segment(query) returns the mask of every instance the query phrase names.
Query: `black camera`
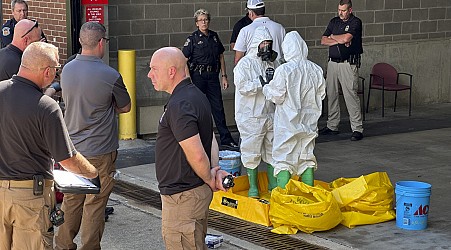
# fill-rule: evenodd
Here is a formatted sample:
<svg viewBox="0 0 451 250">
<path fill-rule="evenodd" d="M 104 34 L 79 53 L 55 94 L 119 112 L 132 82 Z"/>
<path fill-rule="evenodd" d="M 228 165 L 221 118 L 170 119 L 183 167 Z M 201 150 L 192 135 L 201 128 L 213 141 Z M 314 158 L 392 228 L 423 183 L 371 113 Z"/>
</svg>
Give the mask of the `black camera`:
<svg viewBox="0 0 451 250">
<path fill-rule="evenodd" d="M 226 188 L 226 189 L 234 186 L 234 179 L 232 175 L 228 175 L 223 178 L 223 182 L 222 183 L 224 188 Z"/>
<path fill-rule="evenodd" d="M 58 227 L 64 223 L 64 213 L 60 208 L 56 207 L 55 208 L 55 209 L 50 212 L 49 218 L 51 222 L 53 225 Z"/>
</svg>

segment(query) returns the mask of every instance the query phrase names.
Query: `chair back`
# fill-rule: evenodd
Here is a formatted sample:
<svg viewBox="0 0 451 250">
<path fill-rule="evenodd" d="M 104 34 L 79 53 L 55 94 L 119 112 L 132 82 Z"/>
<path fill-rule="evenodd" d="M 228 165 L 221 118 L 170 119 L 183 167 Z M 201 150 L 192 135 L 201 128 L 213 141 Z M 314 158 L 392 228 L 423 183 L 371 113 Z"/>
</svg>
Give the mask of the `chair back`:
<svg viewBox="0 0 451 250">
<path fill-rule="evenodd" d="M 384 78 L 385 85 L 386 84 L 397 84 L 397 71 L 394 67 L 389 64 L 385 63 L 378 63 L 373 66 L 372 70 L 372 74 L 377 75 Z M 382 79 L 378 78 L 379 77 L 374 77 L 372 80 L 372 85 L 382 85 Z"/>
</svg>

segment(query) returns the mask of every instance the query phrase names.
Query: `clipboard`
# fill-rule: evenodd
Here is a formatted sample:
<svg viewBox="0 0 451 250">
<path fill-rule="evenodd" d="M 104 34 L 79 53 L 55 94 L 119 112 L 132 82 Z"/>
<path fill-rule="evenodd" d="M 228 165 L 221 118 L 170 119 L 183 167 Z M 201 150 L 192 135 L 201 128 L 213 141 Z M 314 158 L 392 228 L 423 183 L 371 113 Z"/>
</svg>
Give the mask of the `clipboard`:
<svg viewBox="0 0 451 250">
<path fill-rule="evenodd" d="M 54 170 L 53 172 L 55 184 L 60 191 L 64 193 L 85 194 L 97 194 L 100 192 L 100 188 L 95 185 L 87 179 L 76 175 L 70 172 L 62 170 Z"/>
</svg>

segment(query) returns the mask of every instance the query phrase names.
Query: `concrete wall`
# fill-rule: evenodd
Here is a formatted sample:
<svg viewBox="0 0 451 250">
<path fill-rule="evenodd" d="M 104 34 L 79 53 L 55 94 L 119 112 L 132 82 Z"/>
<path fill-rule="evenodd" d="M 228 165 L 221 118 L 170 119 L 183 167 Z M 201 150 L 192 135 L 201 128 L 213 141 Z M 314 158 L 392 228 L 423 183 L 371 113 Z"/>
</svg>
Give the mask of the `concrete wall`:
<svg viewBox="0 0 451 250">
<path fill-rule="evenodd" d="M 392 64 L 401 72 L 407 72 L 414 75 L 413 101 L 415 106 L 425 104 L 451 101 L 451 65 L 449 55 L 451 55 L 451 0 L 354 0 L 353 5 L 354 13 L 363 20 L 364 28 L 364 53 L 360 75 L 366 78 L 368 85 L 371 66 L 378 62 L 387 62 Z M 155 133 L 157 124 L 168 95 L 164 93 L 155 92 L 151 83 L 147 78 L 149 58 L 155 50 L 164 46 L 182 46 L 186 38 L 195 28 L 193 16 L 194 11 L 200 8 L 206 8 L 212 15 L 211 29 L 217 31 L 223 43 L 227 46 L 234 23 L 244 14 L 245 1 L 205 0 L 110 0 L 109 10 L 110 57 L 110 64 L 115 68 L 117 64 L 117 49 L 135 49 L 137 53 L 137 78 L 138 134 Z M 327 59 L 327 48 L 320 46 L 320 39 L 328 22 L 336 13 L 338 0 L 300 0 L 294 1 L 266 0 L 267 13 L 270 18 L 283 24 L 288 31 L 297 30 L 310 46 L 309 59 L 324 67 Z M 229 125 L 234 125 L 233 108 L 233 97 L 234 89 L 233 86 L 223 93 L 227 121 Z M 233 81 L 233 51 L 225 51 L 229 80 Z M 380 107 L 380 93 L 373 91 L 371 98 L 370 109 Z M 408 93 L 400 93 L 398 97 L 400 106 L 407 105 Z M 387 95 L 386 105 L 389 106 L 393 103 L 391 95 Z"/>
</svg>

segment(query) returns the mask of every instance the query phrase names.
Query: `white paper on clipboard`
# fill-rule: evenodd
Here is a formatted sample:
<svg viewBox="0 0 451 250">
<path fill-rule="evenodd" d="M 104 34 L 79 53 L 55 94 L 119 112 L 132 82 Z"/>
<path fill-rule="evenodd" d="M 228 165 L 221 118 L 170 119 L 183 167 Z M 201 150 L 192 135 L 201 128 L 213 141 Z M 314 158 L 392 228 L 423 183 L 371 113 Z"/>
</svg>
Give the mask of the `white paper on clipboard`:
<svg viewBox="0 0 451 250">
<path fill-rule="evenodd" d="M 99 193 L 99 188 L 87 179 L 76 175 L 70 172 L 61 170 L 54 170 L 53 173 L 55 181 L 57 185 L 63 192 L 74 193 Z"/>
</svg>

